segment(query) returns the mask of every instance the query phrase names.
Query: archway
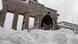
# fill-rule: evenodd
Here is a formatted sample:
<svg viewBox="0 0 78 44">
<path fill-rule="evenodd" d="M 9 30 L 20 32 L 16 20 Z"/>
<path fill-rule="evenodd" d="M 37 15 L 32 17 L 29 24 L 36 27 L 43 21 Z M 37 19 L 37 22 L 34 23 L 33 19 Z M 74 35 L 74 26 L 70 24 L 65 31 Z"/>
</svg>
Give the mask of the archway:
<svg viewBox="0 0 78 44">
<path fill-rule="evenodd" d="M 47 15 L 43 17 L 41 23 L 41 27 L 43 27 L 44 23 L 48 25 L 51 25 L 51 29 L 53 26 L 53 18 L 51 16 Z"/>
</svg>

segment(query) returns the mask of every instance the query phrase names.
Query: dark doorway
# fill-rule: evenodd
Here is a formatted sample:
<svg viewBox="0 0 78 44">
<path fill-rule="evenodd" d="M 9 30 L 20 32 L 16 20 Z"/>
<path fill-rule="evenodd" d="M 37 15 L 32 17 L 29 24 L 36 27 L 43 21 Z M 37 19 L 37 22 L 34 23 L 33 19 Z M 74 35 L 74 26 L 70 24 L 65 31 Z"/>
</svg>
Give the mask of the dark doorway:
<svg viewBox="0 0 78 44">
<path fill-rule="evenodd" d="M 45 16 L 44 16 L 41 23 L 41 27 L 45 26 L 43 25 L 45 24 L 49 25 L 50 27 L 50 24 L 52 28 L 53 24 L 53 20 L 51 16 L 47 15 Z"/>
</svg>

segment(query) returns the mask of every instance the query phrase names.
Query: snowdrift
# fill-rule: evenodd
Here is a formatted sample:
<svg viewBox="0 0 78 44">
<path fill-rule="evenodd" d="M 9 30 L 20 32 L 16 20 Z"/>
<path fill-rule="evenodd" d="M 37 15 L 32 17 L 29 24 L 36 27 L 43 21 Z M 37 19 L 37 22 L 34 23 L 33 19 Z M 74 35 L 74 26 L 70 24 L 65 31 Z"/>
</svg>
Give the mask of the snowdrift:
<svg viewBox="0 0 78 44">
<path fill-rule="evenodd" d="M 78 35 L 77 34 L 73 34 L 75 33 L 71 30 L 62 28 L 62 29 L 54 31 L 50 30 L 45 30 L 47 31 L 38 29 L 33 29 L 28 33 L 25 31 L 16 31 L 12 29 L 4 29 L 0 27 L 0 44 L 78 44 Z"/>
</svg>

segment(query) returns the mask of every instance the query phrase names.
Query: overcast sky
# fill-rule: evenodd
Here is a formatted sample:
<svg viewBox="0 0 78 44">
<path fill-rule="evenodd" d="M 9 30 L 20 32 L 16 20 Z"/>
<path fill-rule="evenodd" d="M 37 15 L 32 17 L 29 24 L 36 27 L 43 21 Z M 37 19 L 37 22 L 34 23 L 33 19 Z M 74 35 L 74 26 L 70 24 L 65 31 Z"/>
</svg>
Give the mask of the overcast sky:
<svg viewBox="0 0 78 44">
<path fill-rule="evenodd" d="M 78 0 L 38 0 L 39 1 L 39 3 L 41 3 L 48 7 L 57 10 L 58 12 L 56 12 L 60 14 L 59 18 L 58 18 L 58 21 L 67 21 L 67 22 L 75 23 L 75 24 L 78 24 L 78 18 L 77 18 L 78 17 Z M 0 0 L 0 10 L 3 7 L 1 6 L 2 4 L 1 4 L 1 0 Z M 8 15 L 7 19 L 12 17 L 11 16 L 13 16 L 13 15 Z M 23 19 L 23 17 L 20 16 L 20 19 L 22 18 Z M 7 25 L 7 23 L 5 23 Z M 11 19 L 12 20 L 12 19 Z M 9 21 L 10 21 L 10 20 Z M 20 20 L 19 20 L 20 21 Z M 12 21 L 11 22 L 12 22 Z M 11 25 L 11 24 L 10 25 Z"/>
</svg>

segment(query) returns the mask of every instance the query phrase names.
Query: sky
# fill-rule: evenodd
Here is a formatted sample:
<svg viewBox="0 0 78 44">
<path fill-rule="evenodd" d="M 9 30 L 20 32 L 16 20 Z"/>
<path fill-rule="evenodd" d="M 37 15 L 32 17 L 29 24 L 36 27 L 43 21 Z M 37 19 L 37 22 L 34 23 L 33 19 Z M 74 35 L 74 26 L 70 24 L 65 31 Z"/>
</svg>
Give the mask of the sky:
<svg viewBox="0 0 78 44">
<path fill-rule="evenodd" d="M 57 10 L 57 12 L 60 16 L 58 17 L 58 20 L 60 23 L 62 21 L 70 22 L 75 24 L 78 24 L 78 19 L 77 19 L 77 16 L 78 16 L 78 0 L 38 0 L 40 4 L 41 3 L 41 4 L 44 4 L 47 7 L 51 8 L 51 9 L 54 9 Z M 5 23 L 5 28 L 7 24 L 7 26 L 10 26 L 11 28 L 13 17 L 14 15 L 13 15 L 10 13 L 7 14 L 6 21 L 5 21 L 6 23 Z M 18 27 L 22 27 L 19 25 L 19 23 L 22 24 L 22 21 L 20 21 L 20 19 L 23 20 L 23 16 L 19 16 L 19 20 L 18 21 L 19 22 L 18 24 Z M 2 0 L 0 0 L 0 11 L 2 9 L 2 2 L 1 2 Z M 11 22 L 9 25 L 8 22 Z M 10 19 L 9 18 L 10 18 Z M 31 18 L 32 19 L 32 18 Z M 9 20 L 8 19 L 9 19 Z M 8 21 L 7 21 L 8 20 Z M 20 21 L 20 22 L 19 21 Z M 32 21 L 33 22 L 33 21 Z M 31 22 L 30 22 L 31 23 Z M 33 24 L 33 23 L 32 24 Z"/>
</svg>

